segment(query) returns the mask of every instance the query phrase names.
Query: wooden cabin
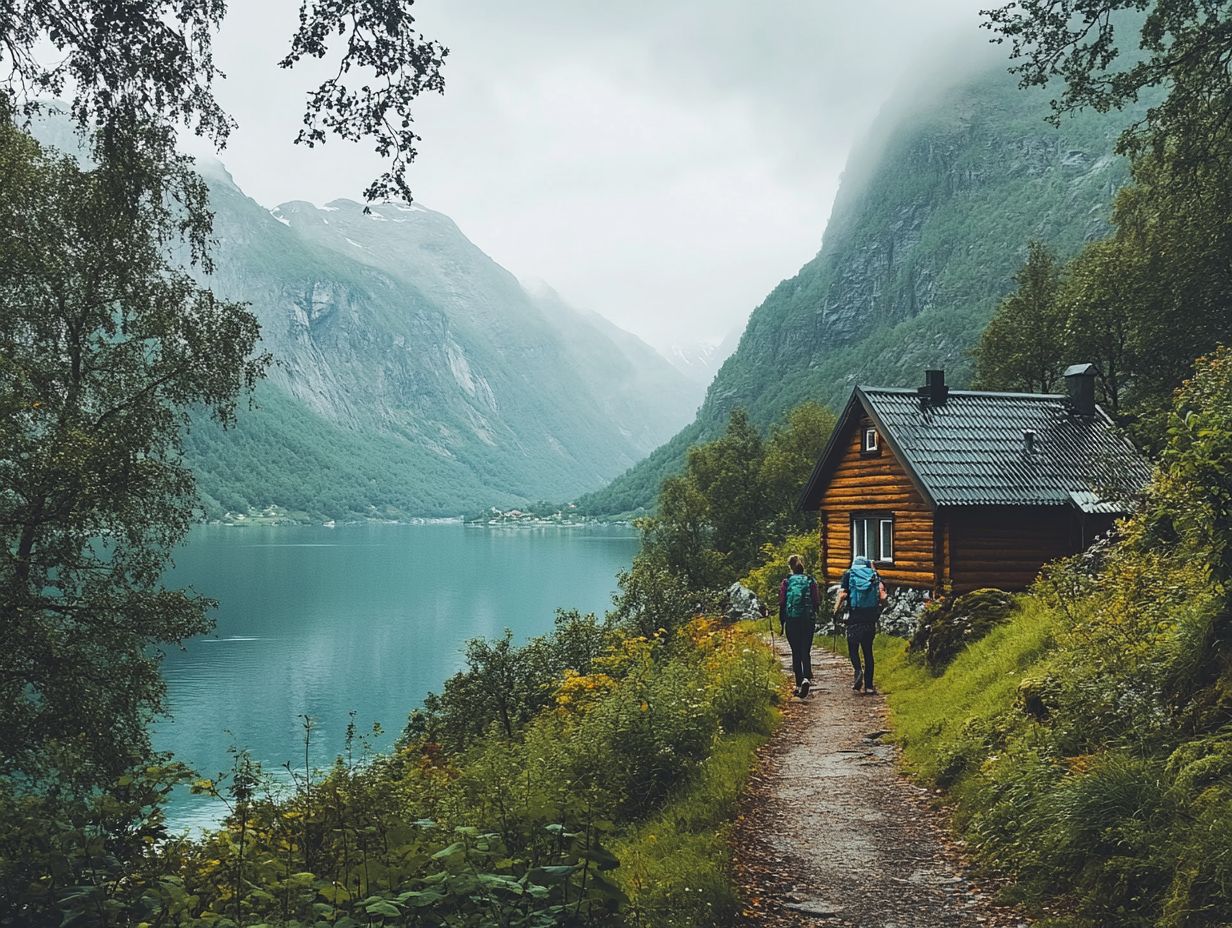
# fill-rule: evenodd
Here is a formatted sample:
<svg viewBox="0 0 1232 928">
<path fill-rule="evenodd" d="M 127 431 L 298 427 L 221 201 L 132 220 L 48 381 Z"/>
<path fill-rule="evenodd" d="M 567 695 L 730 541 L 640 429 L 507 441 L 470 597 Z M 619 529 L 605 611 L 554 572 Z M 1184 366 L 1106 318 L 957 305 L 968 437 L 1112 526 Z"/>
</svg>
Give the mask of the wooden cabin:
<svg viewBox="0 0 1232 928">
<path fill-rule="evenodd" d="M 927 370 L 925 385 L 916 389 L 856 387 L 802 495 L 799 508 L 818 512 L 824 580 L 832 584 L 859 554 L 871 558 L 887 585 L 960 593 L 987 586 L 1011 590 L 1026 588 L 1045 562 L 1083 550 L 1125 510 L 1124 491 L 1141 488 L 1149 477 L 1149 465 L 1095 403 L 1094 366 L 1075 365 L 1066 371 L 1068 395 L 1003 393 L 949 390 L 942 371 Z"/>
</svg>

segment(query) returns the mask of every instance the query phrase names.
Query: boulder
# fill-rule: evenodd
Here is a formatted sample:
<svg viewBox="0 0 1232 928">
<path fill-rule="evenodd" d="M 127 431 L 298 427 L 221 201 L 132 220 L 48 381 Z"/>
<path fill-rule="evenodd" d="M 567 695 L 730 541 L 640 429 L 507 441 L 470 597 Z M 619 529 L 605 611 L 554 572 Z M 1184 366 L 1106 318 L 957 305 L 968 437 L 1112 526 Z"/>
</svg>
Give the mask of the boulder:
<svg viewBox="0 0 1232 928">
<path fill-rule="evenodd" d="M 731 585 L 725 592 L 725 613 L 728 618 L 733 621 L 762 618 L 766 613 L 765 608 L 753 591 L 738 582 Z"/>
<path fill-rule="evenodd" d="M 929 602 L 928 594 L 923 590 L 901 587 L 889 591 L 879 621 L 879 629 L 881 633 L 901 638 L 912 639 L 918 630 L 922 615 Z"/>
</svg>

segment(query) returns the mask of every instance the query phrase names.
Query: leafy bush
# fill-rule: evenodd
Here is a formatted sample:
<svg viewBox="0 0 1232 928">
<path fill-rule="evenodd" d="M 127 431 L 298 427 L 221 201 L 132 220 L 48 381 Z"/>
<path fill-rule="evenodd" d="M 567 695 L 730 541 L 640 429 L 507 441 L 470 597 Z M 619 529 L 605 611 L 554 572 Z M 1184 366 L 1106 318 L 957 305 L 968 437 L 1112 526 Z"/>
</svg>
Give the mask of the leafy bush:
<svg viewBox="0 0 1232 928">
<path fill-rule="evenodd" d="M 804 560 L 807 572 L 814 573 L 821 564 L 820 538 L 818 532 L 807 532 L 790 536 L 778 543 L 767 543 L 762 546 L 759 565 L 748 572 L 741 582 L 755 593 L 760 601 L 774 612 L 777 608 L 780 583 L 789 572 L 788 559 L 791 554 L 799 554 Z M 826 608 L 823 603 L 823 615 Z"/>
<path fill-rule="evenodd" d="M 653 637 L 638 635 L 636 625 L 561 612 L 555 633 L 516 646 L 509 637 L 470 644 L 467 666 L 410 725 L 392 754 L 372 756 L 352 726 L 345 754 L 326 772 L 295 771 L 289 793 L 240 751 L 223 781 L 195 780 L 192 786 L 229 804 L 223 826 L 196 839 L 168 837 L 160 806 L 168 790 L 190 775 L 176 764 L 138 770 L 102 793 L 33 797 L 0 791 L 0 923 L 28 926 L 173 924 L 193 928 L 251 925 L 597 926 L 629 924 L 708 925 L 734 903 L 726 878 L 725 825 L 757 747 L 772 725 L 782 674 L 755 631 L 707 618 L 662 618 Z"/>
</svg>

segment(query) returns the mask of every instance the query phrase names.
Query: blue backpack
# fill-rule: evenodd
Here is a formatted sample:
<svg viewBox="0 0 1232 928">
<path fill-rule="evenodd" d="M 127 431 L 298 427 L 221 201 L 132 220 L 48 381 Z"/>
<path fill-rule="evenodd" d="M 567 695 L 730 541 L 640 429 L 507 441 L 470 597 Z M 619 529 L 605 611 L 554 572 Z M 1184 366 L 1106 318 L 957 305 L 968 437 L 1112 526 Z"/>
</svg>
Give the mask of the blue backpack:
<svg viewBox="0 0 1232 928">
<path fill-rule="evenodd" d="M 855 609 L 863 609 L 874 608 L 879 605 L 879 596 L 880 578 L 872 566 L 858 565 L 849 569 L 848 576 L 848 591 L 851 607 Z"/>
<path fill-rule="evenodd" d="M 788 619 L 799 619 L 812 618 L 814 614 L 814 606 L 811 591 L 812 577 L 804 574 L 792 574 L 787 579 L 785 599 L 785 614 Z"/>
</svg>

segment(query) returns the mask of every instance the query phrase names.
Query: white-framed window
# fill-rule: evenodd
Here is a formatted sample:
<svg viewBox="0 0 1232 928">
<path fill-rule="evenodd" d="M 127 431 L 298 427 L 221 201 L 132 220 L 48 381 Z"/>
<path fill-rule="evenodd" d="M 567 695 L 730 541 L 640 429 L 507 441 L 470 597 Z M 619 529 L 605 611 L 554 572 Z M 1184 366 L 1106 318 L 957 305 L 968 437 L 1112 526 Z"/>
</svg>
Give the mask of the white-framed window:
<svg viewBox="0 0 1232 928">
<path fill-rule="evenodd" d="M 884 515 L 852 517 L 852 545 L 853 557 L 863 556 L 873 562 L 893 563 L 893 517 Z"/>
<path fill-rule="evenodd" d="M 863 428 L 862 449 L 863 453 L 875 453 L 879 451 L 879 437 L 876 428 L 872 426 L 867 426 Z"/>
</svg>

